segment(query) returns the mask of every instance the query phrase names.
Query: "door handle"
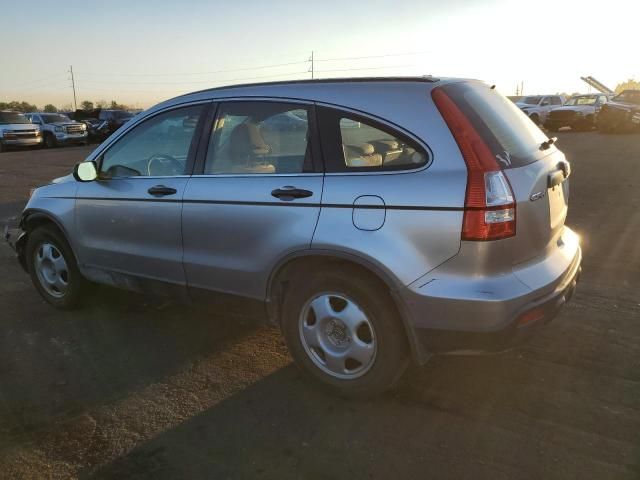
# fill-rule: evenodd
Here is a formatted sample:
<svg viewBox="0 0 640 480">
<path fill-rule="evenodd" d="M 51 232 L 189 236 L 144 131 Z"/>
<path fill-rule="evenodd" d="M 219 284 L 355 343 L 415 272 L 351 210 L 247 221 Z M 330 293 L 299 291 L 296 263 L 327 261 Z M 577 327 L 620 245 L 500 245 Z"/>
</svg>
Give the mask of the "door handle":
<svg viewBox="0 0 640 480">
<path fill-rule="evenodd" d="M 172 195 L 177 193 L 177 190 L 175 188 L 169 187 L 162 185 L 157 185 L 148 189 L 148 193 L 154 196 L 163 196 Z"/>
<path fill-rule="evenodd" d="M 281 188 L 271 191 L 271 195 L 284 201 L 290 201 L 297 198 L 306 198 L 312 196 L 313 192 L 303 189 L 299 189 L 295 187 L 291 186 L 285 186 Z"/>
</svg>

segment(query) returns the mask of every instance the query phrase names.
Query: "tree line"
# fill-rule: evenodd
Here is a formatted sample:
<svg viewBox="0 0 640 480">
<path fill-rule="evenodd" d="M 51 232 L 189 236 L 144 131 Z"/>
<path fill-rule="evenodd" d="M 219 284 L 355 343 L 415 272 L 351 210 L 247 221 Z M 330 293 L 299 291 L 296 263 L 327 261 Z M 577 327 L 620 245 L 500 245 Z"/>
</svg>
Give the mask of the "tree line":
<svg viewBox="0 0 640 480">
<path fill-rule="evenodd" d="M 80 105 L 82 110 L 92 110 L 95 108 L 104 108 L 125 110 L 129 110 L 132 108 L 128 105 L 119 103 L 114 100 L 110 102 L 103 100 L 99 100 L 94 103 L 88 100 L 84 100 Z M 40 109 L 35 105 L 25 101 L 11 101 L 9 102 L 0 102 L 0 110 L 10 110 L 24 113 L 38 111 Z M 72 110 L 71 106 L 69 105 L 59 108 L 52 104 L 46 104 L 43 109 L 44 112 L 51 113 L 55 113 L 61 111 L 68 111 Z"/>
</svg>

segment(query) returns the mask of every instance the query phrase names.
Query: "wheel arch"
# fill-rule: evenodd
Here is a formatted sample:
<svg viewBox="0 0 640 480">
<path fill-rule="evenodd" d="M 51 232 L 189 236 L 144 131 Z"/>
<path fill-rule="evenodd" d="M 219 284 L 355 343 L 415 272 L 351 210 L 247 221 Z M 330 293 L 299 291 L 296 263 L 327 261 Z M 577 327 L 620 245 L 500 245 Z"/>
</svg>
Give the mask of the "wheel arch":
<svg viewBox="0 0 640 480">
<path fill-rule="evenodd" d="M 32 231 L 41 226 L 50 226 L 57 230 L 64 238 L 69 245 L 74 256 L 77 264 L 80 265 L 79 259 L 71 241 L 68 233 L 60 221 L 55 216 L 48 212 L 38 209 L 27 209 L 23 212 L 20 223 L 20 226 L 25 232 L 23 243 L 24 248 L 26 245 L 28 238 Z M 25 250 L 23 247 L 19 252 L 20 261 L 26 265 L 26 259 L 24 258 Z"/>
<path fill-rule="evenodd" d="M 401 320 L 406 338 L 409 344 L 413 360 L 419 364 L 424 364 L 430 356 L 424 349 L 418 340 L 413 329 L 407 309 L 397 293 L 399 289 L 405 287 L 391 273 L 374 262 L 362 257 L 345 252 L 324 250 L 309 250 L 290 254 L 279 261 L 273 269 L 269 277 L 266 294 L 266 302 L 268 318 L 272 323 L 279 325 L 281 310 L 282 300 L 286 294 L 287 282 L 295 272 L 302 270 L 311 271 L 322 267 L 348 265 L 356 268 L 373 279 L 388 292 Z"/>
</svg>

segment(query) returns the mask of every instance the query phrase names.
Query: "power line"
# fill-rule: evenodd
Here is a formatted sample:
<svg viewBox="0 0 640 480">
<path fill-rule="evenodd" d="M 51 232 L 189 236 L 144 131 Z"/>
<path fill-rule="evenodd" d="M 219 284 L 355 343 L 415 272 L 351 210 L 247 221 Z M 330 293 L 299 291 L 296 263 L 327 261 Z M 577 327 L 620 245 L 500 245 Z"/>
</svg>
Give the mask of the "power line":
<svg viewBox="0 0 640 480">
<path fill-rule="evenodd" d="M 300 61 L 266 65 L 262 65 L 251 67 L 246 67 L 231 69 L 226 69 L 211 71 L 192 72 L 172 73 L 116 73 L 112 72 L 98 73 L 81 73 L 81 75 L 98 76 L 110 75 L 119 76 L 180 76 L 203 75 L 237 72 L 242 71 L 257 70 L 281 67 L 285 66 L 298 65 L 308 63 L 308 59 L 304 61 Z"/>
<path fill-rule="evenodd" d="M 239 81 L 281 77 L 288 76 L 302 75 L 309 72 L 305 71 L 296 71 L 298 72 L 293 72 L 281 74 L 259 76 L 245 77 L 230 79 L 213 80 L 209 81 L 187 82 L 168 83 L 170 85 L 181 85 L 197 83 L 198 84 L 206 84 L 227 83 Z M 132 92 L 133 91 L 154 92 L 176 91 L 190 88 L 186 86 L 182 88 L 173 88 L 158 90 L 151 90 L 147 89 L 141 90 L 137 90 L 127 89 L 122 91 Z M 165 85 L 166 83 L 145 83 L 137 82 L 133 83 L 129 82 L 130 85 Z M 95 81 L 85 80 L 85 82 L 100 83 L 105 83 L 100 81 Z M 98 87 L 89 90 L 97 91 L 100 88 Z M 122 82 L 114 82 L 116 83 L 121 84 Z M 115 83 L 113 82 L 106 82 L 109 83 Z"/>
<path fill-rule="evenodd" d="M 394 65 L 390 66 L 371 67 L 353 68 L 338 69 L 322 70 L 316 72 L 318 73 L 323 73 L 342 72 L 352 71 L 375 70 L 385 69 L 398 68 L 403 68 L 412 67 L 415 65 Z"/>
<path fill-rule="evenodd" d="M 410 52 L 390 54 L 376 55 L 367 56 L 349 57 L 340 57 L 324 59 L 315 59 L 316 62 L 327 62 L 332 61 L 351 60 L 355 60 L 379 58 L 405 56 L 420 55 L 425 54 L 430 52 L 423 51 L 425 52 Z"/>
<path fill-rule="evenodd" d="M 189 81 L 167 82 L 125 82 L 117 80 L 82 80 L 87 83 L 114 84 L 122 85 L 120 84 L 139 85 L 182 85 L 205 84 L 225 82 L 232 82 L 236 81 L 257 79 L 264 78 L 270 78 L 301 74 L 308 73 L 305 71 L 298 71 L 294 72 L 291 72 L 279 74 L 275 74 L 227 79 L 207 80 Z"/>
</svg>

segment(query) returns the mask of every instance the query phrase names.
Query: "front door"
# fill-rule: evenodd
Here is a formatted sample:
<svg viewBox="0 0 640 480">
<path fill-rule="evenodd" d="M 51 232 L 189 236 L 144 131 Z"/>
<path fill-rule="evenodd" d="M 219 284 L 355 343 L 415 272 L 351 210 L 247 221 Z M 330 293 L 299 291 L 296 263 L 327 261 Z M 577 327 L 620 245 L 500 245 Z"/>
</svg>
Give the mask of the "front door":
<svg viewBox="0 0 640 480">
<path fill-rule="evenodd" d="M 259 101 L 219 102 L 217 115 L 208 129 L 207 153 L 202 156 L 200 169 L 189 181 L 185 190 L 183 216 L 184 264 L 188 285 L 194 294 L 203 289 L 264 300 L 269 275 L 277 262 L 288 254 L 309 248 L 320 211 L 323 175 L 313 156 L 318 151 L 313 119 L 313 107 L 306 104 Z"/>
<path fill-rule="evenodd" d="M 185 278 L 182 266 L 181 202 L 190 171 L 196 143 L 195 136 L 196 126 L 204 107 L 199 104 L 163 112 L 142 122 L 114 142 L 100 157 L 100 180 L 81 184 L 77 194 L 76 215 L 78 246 L 78 257 L 94 280 L 130 287 L 121 283 L 131 276 L 185 285 Z"/>
</svg>

